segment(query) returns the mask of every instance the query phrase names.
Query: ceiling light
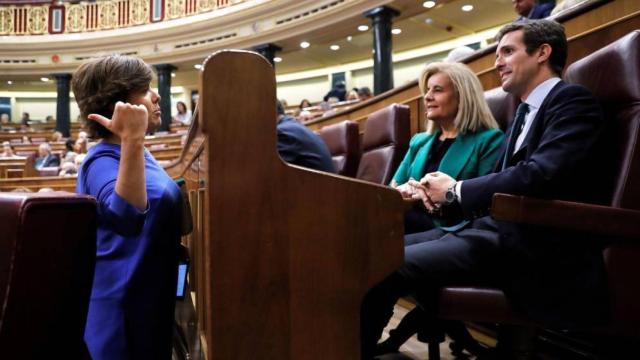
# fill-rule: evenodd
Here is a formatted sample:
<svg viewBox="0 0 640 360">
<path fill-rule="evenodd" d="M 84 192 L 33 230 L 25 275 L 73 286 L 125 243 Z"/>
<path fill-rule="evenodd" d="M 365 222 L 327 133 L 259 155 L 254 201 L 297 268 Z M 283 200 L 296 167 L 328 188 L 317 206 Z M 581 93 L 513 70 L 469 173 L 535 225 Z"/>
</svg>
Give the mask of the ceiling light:
<svg viewBox="0 0 640 360">
<path fill-rule="evenodd" d="M 358 28 L 358 30 L 363 32 L 368 30 L 369 28 L 369 26 L 365 25 L 362 25 L 358 26 L 357 30 Z"/>
<path fill-rule="evenodd" d="M 432 8 L 436 5 L 435 1 L 426 1 L 423 3 L 423 7 L 428 8 Z"/>
<path fill-rule="evenodd" d="M 395 35 L 401 34 L 402 32 L 403 31 L 399 28 L 396 28 L 392 29 L 391 33 Z"/>
<path fill-rule="evenodd" d="M 340 49 L 340 46 L 335 44 L 334 44 L 330 46 L 330 49 L 334 51 L 336 51 Z"/>
<path fill-rule="evenodd" d="M 308 48 L 310 45 L 310 43 L 306 41 L 304 41 L 300 43 L 300 47 L 303 48 Z"/>
<path fill-rule="evenodd" d="M 349 42 L 351 42 L 353 38 L 352 36 L 347 36 L 346 40 Z"/>
<path fill-rule="evenodd" d="M 462 9 L 462 11 L 468 12 L 472 11 L 474 7 L 472 6 L 474 5 L 463 5 L 461 9 Z"/>
<path fill-rule="evenodd" d="M 12 85 L 13 83 L 14 82 L 10 80 L 8 81 L 7 82 L 8 85 Z"/>
<path fill-rule="evenodd" d="M 175 73 L 171 73 L 171 77 L 174 78 L 175 78 L 176 74 Z"/>
<path fill-rule="evenodd" d="M 282 61 L 283 59 L 280 57 L 275 57 L 274 56 L 273 61 L 278 63 Z"/>
<path fill-rule="evenodd" d="M 429 25 L 433 24 L 433 19 L 431 18 L 426 18 L 425 21 L 425 23 Z"/>
<path fill-rule="evenodd" d="M 45 77 L 41 77 L 41 81 L 46 82 L 50 81 L 49 80 L 49 78 Z"/>
<path fill-rule="evenodd" d="M 195 64 L 194 67 L 195 69 L 200 70 L 202 67 L 202 65 L 200 64 Z"/>
</svg>

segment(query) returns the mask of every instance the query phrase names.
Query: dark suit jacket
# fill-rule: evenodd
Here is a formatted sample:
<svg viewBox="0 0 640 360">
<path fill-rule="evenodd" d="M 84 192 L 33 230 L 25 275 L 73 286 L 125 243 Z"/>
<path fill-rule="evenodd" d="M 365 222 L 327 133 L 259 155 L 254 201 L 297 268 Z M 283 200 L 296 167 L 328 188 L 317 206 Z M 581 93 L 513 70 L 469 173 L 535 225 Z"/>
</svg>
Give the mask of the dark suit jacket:
<svg viewBox="0 0 640 360">
<path fill-rule="evenodd" d="M 35 167 L 37 168 L 48 167 L 59 166 L 60 164 L 60 158 L 55 154 L 49 154 L 48 156 L 36 158 L 35 163 Z"/>
<path fill-rule="evenodd" d="M 286 162 L 297 165 L 327 172 L 335 173 L 332 158 L 327 146 L 320 137 L 291 117 L 285 116 L 277 125 L 277 131 L 278 139 L 277 146 L 280 157 Z"/>
<path fill-rule="evenodd" d="M 505 170 L 499 170 L 506 146 L 506 140 L 493 173 L 482 177 L 463 181 L 461 191 L 463 212 L 475 218 L 487 213 L 494 193 L 504 193 L 542 198 L 592 202 L 598 201 L 598 190 L 603 188 L 598 172 L 596 158 L 604 127 L 602 111 L 594 97 L 585 88 L 560 82 L 551 91 L 543 102 L 520 149 L 511 157 Z M 524 311 L 534 317 L 563 326 L 577 325 L 590 319 L 603 320 L 606 316 L 606 296 L 603 265 L 601 249 L 586 239 L 586 235 L 566 233 L 551 229 L 502 222 L 498 224 L 505 269 L 502 281 L 506 292 Z"/>
<path fill-rule="evenodd" d="M 556 5 L 553 3 L 541 3 L 543 4 L 538 4 L 533 7 L 527 17 L 520 16 L 516 21 L 520 21 L 526 19 L 534 20 L 535 19 L 543 19 L 549 16 Z"/>
</svg>

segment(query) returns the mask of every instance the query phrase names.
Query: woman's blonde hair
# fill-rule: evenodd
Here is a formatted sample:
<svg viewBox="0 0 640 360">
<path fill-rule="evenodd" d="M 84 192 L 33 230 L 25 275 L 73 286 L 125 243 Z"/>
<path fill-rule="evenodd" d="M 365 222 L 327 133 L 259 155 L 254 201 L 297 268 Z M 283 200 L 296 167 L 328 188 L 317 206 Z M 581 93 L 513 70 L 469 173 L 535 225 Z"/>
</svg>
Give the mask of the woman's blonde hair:
<svg viewBox="0 0 640 360">
<path fill-rule="evenodd" d="M 484 93 L 479 80 L 475 74 L 465 65 L 460 63 L 444 62 L 435 62 L 427 65 L 420 76 L 419 85 L 423 98 L 427 91 L 427 82 L 430 77 L 438 73 L 442 73 L 447 75 L 452 83 L 454 92 L 458 102 L 458 110 L 454 120 L 454 124 L 459 133 L 465 134 L 468 131 L 475 132 L 483 129 L 498 128 L 499 126 L 492 114 L 484 97 Z M 438 130 L 437 126 L 434 122 L 427 119 L 426 129 L 428 133 L 433 133 Z"/>
</svg>

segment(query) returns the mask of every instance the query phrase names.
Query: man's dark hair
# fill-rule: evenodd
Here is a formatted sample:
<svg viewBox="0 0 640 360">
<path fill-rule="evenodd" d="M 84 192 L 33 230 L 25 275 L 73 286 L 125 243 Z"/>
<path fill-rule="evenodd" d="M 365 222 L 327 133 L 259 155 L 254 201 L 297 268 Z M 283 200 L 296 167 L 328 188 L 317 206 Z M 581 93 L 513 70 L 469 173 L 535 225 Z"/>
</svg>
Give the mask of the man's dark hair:
<svg viewBox="0 0 640 360">
<path fill-rule="evenodd" d="M 566 64 L 568 48 L 567 41 L 563 26 L 557 22 L 552 20 L 542 19 L 540 20 L 525 20 L 509 24 L 500 29 L 495 39 L 499 42 L 507 33 L 519 30 L 523 30 L 523 43 L 525 44 L 527 53 L 531 54 L 543 44 L 548 44 L 552 50 L 549 60 L 549 65 L 551 69 L 556 75 L 560 76 Z"/>
<path fill-rule="evenodd" d="M 372 96 L 372 93 L 369 87 L 363 87 L 357 90 L 359 96 Z"/>
<path fill-rule="evenodd" d="M 153 77 L 153 73 L 150 67 L 145 62 L 138 58 L 119 55 L 111 55 L 91 60 L 81 65 L 74 74 L 71 85 L 79 108 L 81 117 L 87 128 L 90 138 L 104 138 L 110 136 L 111 132 L 95 121 L 87 121 L 87 115 L 94 113 L 109 118 L 113 116 L 114 107 L 117 101 L 126 102 L 130 95 L 146 92 Z"/>
<path fill-rule="evenodd" d="M 285 115 L 285 111 L 283 106 L 280 100 L 276 100 L 276 106 L 277 114 L 278 116 L 283 115 Z"/>
</svg>

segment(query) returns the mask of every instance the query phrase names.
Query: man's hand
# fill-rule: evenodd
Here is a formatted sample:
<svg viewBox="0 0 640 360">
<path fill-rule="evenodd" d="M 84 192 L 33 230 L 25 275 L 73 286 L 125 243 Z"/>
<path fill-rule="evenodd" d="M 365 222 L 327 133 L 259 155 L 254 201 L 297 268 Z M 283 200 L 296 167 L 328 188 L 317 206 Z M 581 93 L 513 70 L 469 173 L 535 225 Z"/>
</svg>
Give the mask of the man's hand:
<svg viewBox="0 0 640 360">
<path fill-rule="evenodd" d="M 394 186 L 394 188 L 398 191 L 399 191 L 403 199 L 412 199 L 415 192 L 413 187 L 408 184 L 409 183 L 403 183 L 405 184 Z"/>
<path fill-rule="evenodd" d="M 423 184 L 411 178 L 407 184 L 411 186 L 414 194 L 412 198 L 421 200 L 427 210 L 431 213 L 439 209 L 439 205 L 435 204 L 431 199 L 429 190 Z"/>
<path fill-rule="evenodd" d="M 440 172 L 434 172 L 425 175 L 419 182 L 427 189 L 427 194 L 430 199 L 432 203 L 439 207 L 445 202 L 445 195 L 448 189 L 456 183 L 456 181 L 448 175 L 444 173 Z"/>
</svg>

